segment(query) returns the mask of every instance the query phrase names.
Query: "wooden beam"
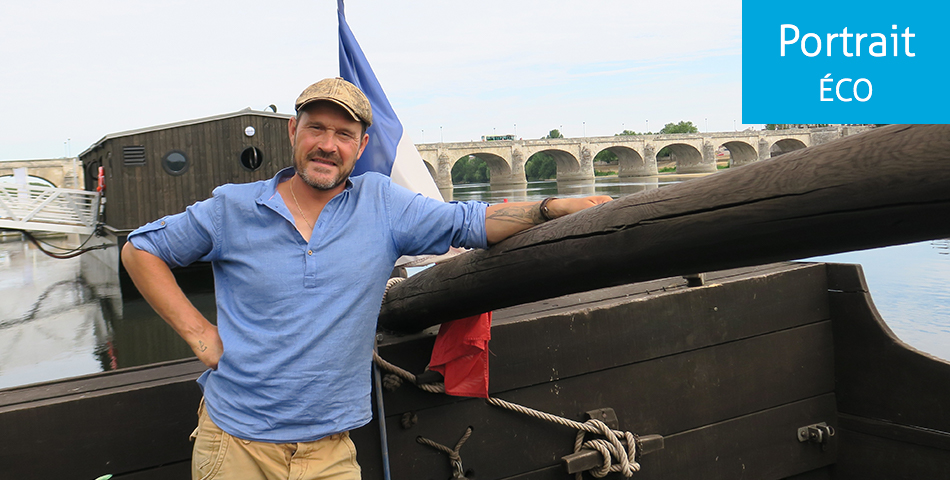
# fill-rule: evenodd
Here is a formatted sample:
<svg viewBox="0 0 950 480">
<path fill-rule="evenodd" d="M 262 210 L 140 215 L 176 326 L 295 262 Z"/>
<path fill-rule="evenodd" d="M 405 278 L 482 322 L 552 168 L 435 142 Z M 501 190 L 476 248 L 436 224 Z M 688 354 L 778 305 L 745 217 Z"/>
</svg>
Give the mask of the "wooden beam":
<svg viewBox="0 0 950 480">
<path fill-rule="evenodd" d="M 894 125 L 782 155 L 779 159 L 765 161 L 648 192 L 632 195 L 529 229 L 487 250 L 471 252 L 422 272 L 391 289 L 380 311 L 380 325 L 394 331 L 417 331 L 438 323 L 522 303 L 631 282 L 940 238 L 950 234 L 950 125 Z"/>
</svg>

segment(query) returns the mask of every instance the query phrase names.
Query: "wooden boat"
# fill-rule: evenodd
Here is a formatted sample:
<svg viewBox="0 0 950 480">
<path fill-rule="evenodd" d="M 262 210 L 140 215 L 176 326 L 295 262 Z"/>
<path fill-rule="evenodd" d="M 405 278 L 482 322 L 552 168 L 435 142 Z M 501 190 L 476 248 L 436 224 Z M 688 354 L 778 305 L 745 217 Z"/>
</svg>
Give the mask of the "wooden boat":
<svg viewBox="0 0 950 480">
<path fill-rule="evenodd" d="M 623 199 L 525 232 L 486 251 L 467 254 L 421 273 L 393 288 L 383 307 L 380 322 L 388 329 L 415 333 L 382 334 L 378 352 L 386 360 L 419 374 L 427 364 L 434 336 L 428 326 L 490 308 L 495 310 L 491 344 L 491 396 L 580 422 L 592 415 L 640 436 L 640 469 L 632 478 L 693 479 L 946 479 L 950 456 L 950 363 L 909 348 L 894 336 L 875 309 L 859 266 L 769 261 L 950 236 L 950 126 L 893 126 L 793 153 L 776 160 Z M 129 479 L 189 478 L 190 442 L 200 392 L 194 380 L 204 368 L 196 360 L 184 360 L 0 391 L 0 470 L 3 478 L 93 478 L 106 473 Z M 604 461 L 599 453 L 574 452 L 575 430 L 472 399 L 426 393 L 407 382 L 382 392 L 385 415 L 353 433 L 365 479 L 383 479 L 386 466 L 394 479 L 569 479 L 571 470 L 595 468 Z M 418 442 L 421 437 L 451 448 L 473 427 L 454 464 L 447 454 Z M 379 421 L 388 438 L 383 448 Z"/>
</svg>

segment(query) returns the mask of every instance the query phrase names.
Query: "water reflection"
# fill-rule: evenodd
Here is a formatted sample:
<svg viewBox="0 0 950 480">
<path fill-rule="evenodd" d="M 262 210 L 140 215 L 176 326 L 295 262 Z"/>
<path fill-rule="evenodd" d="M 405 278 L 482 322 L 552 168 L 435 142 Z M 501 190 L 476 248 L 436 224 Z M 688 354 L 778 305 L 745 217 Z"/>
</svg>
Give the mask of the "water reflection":
<svg viewBox="0 0 950 480">
<path fill-rule="evenodd" d="M 594 195 L 606 195 L 616 198 L 652 190 L 662 186 L 675 184 L 692 177 L 669 175 L 648 177 L 627 177 L 621 178 L 616 176 L 598 177 L 594 179 L 567 182 L 550 180 L 526 182 L 528 184 L 494 186 L 486 183 L 457 185 L 454 189 L 451 199 L 459 201 L 474 200 L 481 200 L 492 204 L 504 202 L 537 201 L 550 196 L 569 197 L 576 197 Z"/>
<path fill-rule="evenodd" d="M 49 258 L 26 242 L 17 241 L 0 244 L 0 289 L 3 299 L 0 303 L 0 388 L 4 387 L 101 371 L 114 367 L 111 329 L 105 313 L 112 310 L 106 296 L 79 275 L 80 258 L 61 260 Z"/>
<path fill-rule="evenodd" d="M 950 240 L 942 239 L 933 241 L 818 257 L 810 260 L 818 261 L 861 264 L 876 308 L 898 338 L 920 350 L 950 360 L 950 254 Z"/>
<path fill-rule="evenodd" d="M 142 299 L 122 301 L 118 284 L 118 250 L 114 247 L 65 260 L 48 257 L 27 241 L 9 240 L 0 244 L 0 374 L 0 388 L 15 386 L 188 357 L 192 354 L 187 345 L 154 312 Z M 213 293 L 190 294 L 194 304 L 213 320 L 215 311 Z M 62 237 L 46 240 L 62 246 L 79 244 L 78 240 Z"/>
</svg>

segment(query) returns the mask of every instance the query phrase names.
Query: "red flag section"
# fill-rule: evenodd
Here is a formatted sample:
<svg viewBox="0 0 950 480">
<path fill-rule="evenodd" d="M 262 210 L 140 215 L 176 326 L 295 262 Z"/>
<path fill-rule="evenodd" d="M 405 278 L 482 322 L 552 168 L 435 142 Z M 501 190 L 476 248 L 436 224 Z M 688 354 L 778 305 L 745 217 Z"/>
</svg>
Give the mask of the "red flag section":
<svg viewBox="0 0 950 480">
<path fill-rule="evenodd" d="M 488 398 L 488 341 L 490 340 L 491 312 L 443 323 L 440 327 L 431 356 L 429 368 L 442 374 L 445 380 L 445 392 L 450 395 Z"/>
</svg>

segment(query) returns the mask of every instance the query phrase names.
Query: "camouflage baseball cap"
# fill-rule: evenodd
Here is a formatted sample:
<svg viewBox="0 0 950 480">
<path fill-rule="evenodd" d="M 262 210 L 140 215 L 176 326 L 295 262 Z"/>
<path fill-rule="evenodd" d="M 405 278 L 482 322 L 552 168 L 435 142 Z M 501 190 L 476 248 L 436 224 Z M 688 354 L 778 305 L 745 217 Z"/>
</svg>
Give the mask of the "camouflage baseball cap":
<svg viewBox="0 0 950 480">
<path fill-rule="evenodd" d="M 300 94 L 295 103 L 295 108 L 298 113 L 307 105 L 315 101 L 331 101 L 343 107 L 355 120 L 363 122 L 368 128 L 372 123 L 372 112 L 370 104 L 367 98 L 360 89 L 353 84 L 339 77 L 324 79 L 309 86 Z"/>
</svg>

